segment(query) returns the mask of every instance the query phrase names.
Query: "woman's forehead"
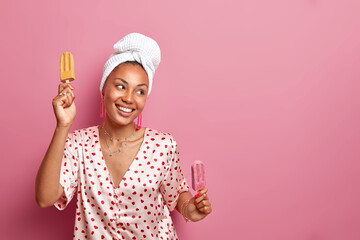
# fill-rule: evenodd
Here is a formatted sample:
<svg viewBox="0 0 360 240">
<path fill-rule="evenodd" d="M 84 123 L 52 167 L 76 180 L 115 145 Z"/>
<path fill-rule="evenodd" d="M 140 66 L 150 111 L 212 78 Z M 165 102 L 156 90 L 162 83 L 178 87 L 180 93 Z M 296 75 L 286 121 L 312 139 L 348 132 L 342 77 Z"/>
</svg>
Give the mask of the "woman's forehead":
<svg viewBox="0 0 360 240">
<path fill-rule="evenodd" d="M 133 84 L 136 85 L 141 84 L 145 84 L 148 86 L 149 82 L 147 74 L 145 70 L 139 65 L 124 63 L 126 64 L 121 64 L 114 69 L 109 76 L 108 80 L 115 81 L 120 81 L 124 82 L 124 81 L 129 84 Z"/>
</svg>

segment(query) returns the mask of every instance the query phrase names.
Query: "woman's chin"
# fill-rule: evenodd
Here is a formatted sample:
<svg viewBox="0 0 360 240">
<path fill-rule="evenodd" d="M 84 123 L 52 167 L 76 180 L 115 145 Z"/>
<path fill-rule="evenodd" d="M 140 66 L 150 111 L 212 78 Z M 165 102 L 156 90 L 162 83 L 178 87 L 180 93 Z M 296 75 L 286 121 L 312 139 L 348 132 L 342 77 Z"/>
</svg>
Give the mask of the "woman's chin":
<svg viewBox="0 0 360 240">
<path fill-rule="evenodd" d="M 107 115 L 106 120 L 107 121 L 111 121 L 113 125 L 124 126 L 126 126 L 134 123 L 134 119 L 136 118 L 125 118 L 117 116 L 115 117 Z"/>
</svg>

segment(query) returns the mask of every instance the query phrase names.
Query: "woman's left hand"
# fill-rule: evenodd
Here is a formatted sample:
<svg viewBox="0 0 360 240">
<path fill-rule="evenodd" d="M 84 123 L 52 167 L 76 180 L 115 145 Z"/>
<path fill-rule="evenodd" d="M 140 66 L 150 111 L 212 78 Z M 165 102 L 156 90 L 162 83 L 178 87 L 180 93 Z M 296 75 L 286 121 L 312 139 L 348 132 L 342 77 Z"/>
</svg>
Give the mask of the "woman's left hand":
<svg viewBox="0 0 360 240">
<path fill-rule="evenodd" d="M 201 220 L 206 217 L 206 216 L 212 212 L 211 204 L 209 200 L 209 198 L 207 194 L 208 189 L 206 187 L 200 190 L 199 190 L 195 197 L 193 197 L 190 201 L 188 206 L 187 207 L 187 217 L 192 221 L 197 221 Z"/>
</svg>

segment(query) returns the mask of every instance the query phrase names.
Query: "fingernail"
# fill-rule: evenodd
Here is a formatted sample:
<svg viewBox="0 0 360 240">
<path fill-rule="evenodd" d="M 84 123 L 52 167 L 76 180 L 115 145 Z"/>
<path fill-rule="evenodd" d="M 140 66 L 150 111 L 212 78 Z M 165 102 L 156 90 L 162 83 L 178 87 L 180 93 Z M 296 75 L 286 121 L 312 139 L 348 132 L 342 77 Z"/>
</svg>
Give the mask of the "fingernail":
<svg viewBox="0 0 360 240">
<path fill-rule="evenodd" d="M 72 89 L 74 90 L 75 88 L 70 84 L 69 84 Z"/>
<path fill-rule="evenodd" d="M 196 198 L 197 198 L 201 195 L 199 194 L 200 193 L 196 194 Z"/>
<path fill-rule="evenodd" d="M 194 205 L 196 205 L 196 202 L 194 202 Z"/>
</svg>

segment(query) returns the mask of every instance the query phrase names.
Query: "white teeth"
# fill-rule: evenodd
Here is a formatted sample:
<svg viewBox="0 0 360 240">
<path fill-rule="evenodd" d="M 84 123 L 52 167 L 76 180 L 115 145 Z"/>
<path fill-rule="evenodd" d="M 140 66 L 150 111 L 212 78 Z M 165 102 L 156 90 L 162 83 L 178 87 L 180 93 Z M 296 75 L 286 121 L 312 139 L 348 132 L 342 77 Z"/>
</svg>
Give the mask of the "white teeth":
<svg viewBox="0 0 360 240">
<path fill-rule="evenodd" d="M 129 113 L 132 112 L 132 109 L 125 108 L 120 106 L 118 106 L 118 109 L 125 112 Z"/>
</svg>

